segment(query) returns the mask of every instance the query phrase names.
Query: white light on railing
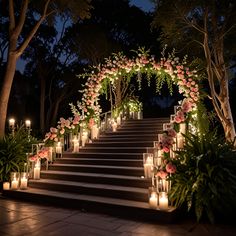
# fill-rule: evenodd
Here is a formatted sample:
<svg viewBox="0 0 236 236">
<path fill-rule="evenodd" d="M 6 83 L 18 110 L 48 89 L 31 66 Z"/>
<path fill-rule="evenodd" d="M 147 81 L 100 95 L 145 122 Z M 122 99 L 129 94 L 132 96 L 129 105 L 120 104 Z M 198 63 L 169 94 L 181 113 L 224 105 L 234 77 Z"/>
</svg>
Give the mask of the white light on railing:
<svg viewBox="0 0 236 236">
<path fill-rule="evenodd" d="M 10 128 L 14 128 L 15 124 L 15 119 L 11 118 L 10 120 L 9 118 L 9 124 Z"/>
<path fill-rule="evenodd" d="M 31 127 L 31 121 L 27 119 L 25 122 L 25 127 L 28 129 L 32 128 Z"/>
</svg>

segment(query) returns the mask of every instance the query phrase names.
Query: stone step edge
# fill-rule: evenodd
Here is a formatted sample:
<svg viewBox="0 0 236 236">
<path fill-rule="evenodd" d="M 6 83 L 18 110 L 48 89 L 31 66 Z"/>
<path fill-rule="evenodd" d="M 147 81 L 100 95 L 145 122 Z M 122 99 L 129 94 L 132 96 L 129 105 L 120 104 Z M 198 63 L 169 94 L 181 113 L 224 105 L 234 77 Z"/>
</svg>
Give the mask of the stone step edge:
<svg viewBox="0 0 236 236">
<path fill-rule="evenodd" d="M 72 199 L 73 200 L 78 200 L 94 202 L 101 203 L 108 205 L 110 204 L 119 206 L 119 207 L 123 206 L 133 208 L 144 209 L 155 212 L 155 213 L 162 212 L 163 214 L 167 214 L 175 211 L 177 209 L 174 207 L 170 207 L 165 211 L 161 211 L 159 208 L 155 209 L 150 208 L 148 203 L 139 201 L 128 200 L 124 199 L 120 199 L 108 197 L 102 197 L 98 196 L 81 194 L 69 193 L 62 193 L 58 191 L 47 190 L 34 188 L 29 188 L 26 190 L 4 190 L 3 192 L 3 196 L 12 196 L 12 194 L 17 193 L 25 194 L 30 195 L 38 195 L 42 197 L 46 196 L 49 197 L 53 197 L 60 198 L 68 200 Z"/>
<path fill-rule="evenodd" d="M 118 169 L 135 170 L 143 170 L 143 168 L 141 167 L 133 167 L 121 166 L 117 166 L 101 165 L 91 165 L 75 164 L 62 164 L 57 163 L 53 164 L 49 164 L 49 168 L 50 166 L 53 167 L 53 166 L 60 167 L 80 167 L 99 168 L 114 169 Z"/>
<path fill-rule="evenodd" d="M 97 177 L 109 178 L 124 180 L 129 180 L 146 181 L 151 181 L 151 179 L 146 179 L 141 177 L 133 176 L 109 174 L 99 173 L 81 172 L 64 171 L 50 170 L 44 171 L 46 170 L 40 172 L 44 174 L 55 175 L 63 175 L 67 176 L 69 175 L 80 176 Z"/>
<path fill-rule="evenodd" d="M 35 180 L 31 179 L 30 181 L 29 179 L 29 185 L 30 183 L 39 184 L 44 184 L 44 186 L 52 184 L 55 185 L 64 185 L 74 187 L 83 187 L 95 189 L 101 189 L 110 191 L 114 191 L 131 192 L 135 194 L 147 194 L 148 197 L 148 189 L 135 187 L 125 186 L 114 185 L 108 184 L 100 184 L 83 182 L 73 181 L 58 180 L 50 179 L 45 179 Z"/>
<path fill-rule="evenodd" d="M 74 157 L 75 158 L 71 157 L 65 158 L 61 157 L 63 158 L 59 158 L 54 162 L 59 161 L 68 161 L 66 160 L 73 161 L 110 161 L 125 162 L 143 162 L 143 160 L 139 159 L 125 159 L 109 158 L 82 158 L 76 157 L 78 158 Z"/>
</svg>

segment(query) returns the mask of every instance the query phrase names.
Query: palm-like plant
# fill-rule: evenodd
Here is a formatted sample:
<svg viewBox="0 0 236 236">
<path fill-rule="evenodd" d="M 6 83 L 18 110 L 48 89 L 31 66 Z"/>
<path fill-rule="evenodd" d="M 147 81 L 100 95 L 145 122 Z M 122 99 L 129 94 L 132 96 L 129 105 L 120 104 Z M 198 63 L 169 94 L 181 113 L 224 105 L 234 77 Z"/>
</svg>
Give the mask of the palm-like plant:
<svg viewBox="0 0 236 236">
<path fill-rule="evenodd" d="M 26 153 L 30 150 L 32 142 L 33 142 L 37 141 L 33 138 L 28 136 L 28 134 L 25 130 L 23 126 L 16 131 L 14 136 L 10 135 L 6 135 L 3 139 L 0 140 L 0 181 L 8 181 L 10 177 L 10 172 L 18 172 L 23 170 L 24 163 L 26 162 Z"/>
<path fill-rule="evenodd" d="M 236 207 L 236 152 L 234 149 L 232 144 L 225 142 L 224 138 L 219 137 L 215 131 L 211 131 L 203 135 L 197 134 L 198 135 L 192 134 L 185 135 L 186 141 L 185 150 L 177 152 L 177 157 L 174 163 L 177 167 L 177 171 L 173 178 L 173 186 L 170 193 L 170 197 L 177 207 L 186 205 L 189 211 L 194 209 L 198 222 L 205 214 L 212 223 L 213 223 L 217 215 L 225 216 L 231 214 Z"/>
</svg>

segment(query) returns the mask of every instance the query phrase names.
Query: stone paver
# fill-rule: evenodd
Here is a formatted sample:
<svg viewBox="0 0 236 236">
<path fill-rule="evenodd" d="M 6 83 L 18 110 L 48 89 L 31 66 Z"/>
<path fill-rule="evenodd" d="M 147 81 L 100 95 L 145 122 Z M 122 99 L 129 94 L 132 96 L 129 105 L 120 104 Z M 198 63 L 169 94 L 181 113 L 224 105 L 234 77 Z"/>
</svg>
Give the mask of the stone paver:
<svg viewBox="0 0 236 236">
<path fill-rule="evenodd" d="M 0 195 L 0 235 L 3 236 L 56 236 L 124 236 L 206 236 L 236 236 L 236 226 L 228 225 L 222 225 L 198 224 L 189 218 L 175 224 L 164 224 L 149 222 L 143 222 L 130 219 L 124 219 L 103 214 L 99 214 L 77 210 L 54 207 L 50 206 L 40 205 L 12 200 L 3 198 Z"/>
</svg>

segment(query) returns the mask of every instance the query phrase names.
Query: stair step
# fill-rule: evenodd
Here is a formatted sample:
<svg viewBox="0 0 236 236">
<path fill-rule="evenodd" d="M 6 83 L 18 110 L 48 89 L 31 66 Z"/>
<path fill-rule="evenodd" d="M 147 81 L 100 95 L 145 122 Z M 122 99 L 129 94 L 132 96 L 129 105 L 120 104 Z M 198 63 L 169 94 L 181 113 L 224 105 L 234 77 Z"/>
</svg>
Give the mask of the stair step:
<svg viewBox="0 0 236 236">
<path fill-rule="evenodd" d="M 88 146 L 81 148 L 79 152 L 82 153 L 87 152 L 104 153 L 108 152 L 109 153 L 145 153 L 147 149 L 146 148 L 146 147 L 114 147 L 99 147 Z"/>
<path fill-rule="evenodd" d="M 27 201 L 31 201 L 56 205 L 63 207 L 75 209 L 76 208 L 83 209 L 89 211 L 101 212 L 116 216 L 122 216 L 147 220 L 147 219 L 161 222 L 166 223 L 170 223 L 175 222 L 180 215 L 180 212 L 176 208 L 172 207 L 165 211 L 161 211 L 159 208 L 155 209 L 150 209 L 148 202 L 143 202 L 130 200 L 120 199 L 108 197 L 103 197 L 71 193 L 63 193 L 59 191 L 55 191 L 42 189 L 29 188 L 27 191 L 23 190 L 16 190 L 18 191 L 8 190 L 3 192 L 4 196 L 15 198 Z"/>
<path fill-rule="evenodd" d="M 85 164 L 104 165 L 108 165 L 113 166 L 111 165 L 118 166 L 129 166 L 142 167 L 143 165 L 143 160 L 127 159 L 115 159 L 95 158 L 58 158 L 54 163 L 54 164 L 56 163 L 61 164 L 59 163 L 72 164 Z"/>
<path fill-rule="evenodd" d="M 52 170 L 68 171 L 79 172 L 85 172 L 104 173 L 108 174 L 125 175 L 138 176 L 140 177 L 144 175 L 144 171 L 142 167 L 132 167 L 118 166 L 98 165 L 88 165 L 68 164 L 60 164 L 54 163 L 56 164 L 49 164 L 49 169 Z"/>
<path fill-rule="evenodd" d="M 119 147 L 127 147 L 125 146 L 132 147 L 152 147 L 153 145 L 153 141 L 131 141 L 127 142 L 123 141 L 124 142 L 117 140 L 119 141 L 109 140 L 104 141 L 100 139 L 97 140 L 93 140 L 93 142 L 91 143 L 86 144 L 86 147 Z"/>
<path fill-rule="evenodd" d="M 141 140 L 150 141 L 157 141 L 158 139 L 158 134 L 156 134 L 152 136 L 148 135 L 150 136 L 134 135 L 130 136 L 126 135 L 125 137 L 125 135 L 121 136 L 122 135 L 117 136 L 113 135 L 100 136 L 99 139 L 100 140 L 104 142 L 108 140 L 115 142 L 116 141 L 143 141 Z"/>
<path fill-rule="evenodd" d="M 118 198 L 123 199 L 130 199 L 147 202 L 148 200 L 148 191 L 147 189 L 128 186 L 124 186 L 112 185 L 102 184 L 83 182 L 78 182 L 61 180 L 49 179 L 41 179 L 39 180 L 30 180 L 29 183 L 29 187 L 34 188 L 46 189 L 58 191 L 59 190 L 63 192 L 69 192 L 82 194 L 102 196 Z"/>
<path fill-rule="evenodd" d="M 112 174 L 94 173 L 84 173 L 80 172 L 80 173 L 76 172 L 60 171 L 53 171 L 50 170 L 46 171 L 41 171 L 41 178 L 51 179 L 55 179 L 71 181 L 76 181 L 93 183 L 110 184 L 126 186 L 131 186 L 135 187 L 146 188 L 146 189 L 150 186 L 151 182 L 151 179 L 147 179 L 134 176 L 116 175 Z"/>
<path fill-rule="evenodd" d="M 63 158 L 102 158 L 107 159 L 111 158 L 118 159 L 135 159 L 142 160 L 143 158 L 143 154 L 139 153 L 92 153 L 88 152 L 80 153 L 82 152 L 76 153 L 64 152 L 63 154 Z"/>
</svg>

